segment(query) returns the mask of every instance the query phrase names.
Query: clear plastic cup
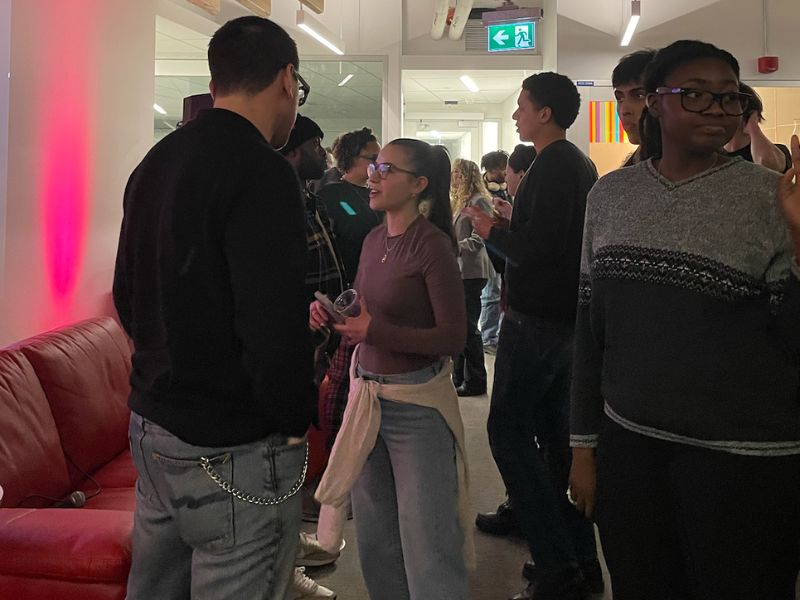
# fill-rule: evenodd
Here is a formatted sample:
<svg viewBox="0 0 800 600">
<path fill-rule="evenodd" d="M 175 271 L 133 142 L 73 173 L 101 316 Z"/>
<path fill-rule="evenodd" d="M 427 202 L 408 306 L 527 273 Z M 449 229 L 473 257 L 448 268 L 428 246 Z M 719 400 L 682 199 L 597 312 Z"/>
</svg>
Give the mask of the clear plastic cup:
<svg viewBox="0 0 800 600">
<path fill-rule="evenodd" d="M 336 311 L 343 316 L 348 317 L 356 317 L 360 315 L 360 305 L 357 291 L 353 289 L 347 289 L 340 294 L 333 303 Z"/>
</svg>

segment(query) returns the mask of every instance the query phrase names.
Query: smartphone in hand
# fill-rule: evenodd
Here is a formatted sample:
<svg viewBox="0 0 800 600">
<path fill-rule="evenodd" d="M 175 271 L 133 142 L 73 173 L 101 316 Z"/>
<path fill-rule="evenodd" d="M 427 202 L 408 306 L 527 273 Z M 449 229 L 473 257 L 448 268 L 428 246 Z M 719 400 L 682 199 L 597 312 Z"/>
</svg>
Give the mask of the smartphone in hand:
<svg viewBox="0 0 800 600">
<path fill-rule="evenodd" d="M 320 291 L 316 291 L 314 295 L 331 318 L 335 323 L 342 324 L 345 322 L 345 318 L 339 313 L 335 309 L 333 304 L 327 296 Z"/>
</svg>

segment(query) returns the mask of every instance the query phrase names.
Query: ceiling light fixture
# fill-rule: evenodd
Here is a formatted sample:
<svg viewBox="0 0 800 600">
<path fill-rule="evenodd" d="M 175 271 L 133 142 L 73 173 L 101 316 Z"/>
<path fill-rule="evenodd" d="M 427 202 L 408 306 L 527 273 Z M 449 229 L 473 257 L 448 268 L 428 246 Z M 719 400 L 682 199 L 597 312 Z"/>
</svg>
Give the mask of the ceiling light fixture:
<svg viewBox="0 0 800 600">
<path fill-rule="evenodd" d="M 156 103 L 153 104 L 153 109 L 157 112 L 162 115 L 167 115 L 167 111 L 159 105 Z"/>
<path fill-rule="evenodd" d="M 641 4 L 640 0 L 631 0 L 631 15 L 626 29 L 623 35 L 620 45 L 624 47 L 628 46 L 630 43 L 640 19 L 641 11 Z"/>
<path fill-rule="evenodd" d="M 321 24 L 306 13 L 302 9 L 297 11 L 296 16 L 296 25 L 302 30 L 333 52 L 338 55 L 344 55 L 344 44 L 342 40 L 334 35 Z"/>
<path fill-rule="evenodd" d="M 347 84 L 354 76 L 354 74 L 348 74 L 338 85 L 338 87 L 341 87 Z"/>
<path fill-rule="evenodd" d="M 478 86 L 470 76 L 466 75 L 463 75 L 459 77 L 461 81 L 468 90 L 474 93 L 481 91 Z"/>
</svg>

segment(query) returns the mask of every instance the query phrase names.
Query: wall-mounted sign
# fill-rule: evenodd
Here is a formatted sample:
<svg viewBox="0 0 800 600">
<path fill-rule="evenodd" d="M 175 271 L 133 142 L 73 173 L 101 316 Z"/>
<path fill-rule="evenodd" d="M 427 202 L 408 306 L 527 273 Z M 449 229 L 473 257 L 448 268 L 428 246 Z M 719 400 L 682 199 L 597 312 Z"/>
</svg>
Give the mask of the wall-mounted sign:
<svg viewBox="0 0 800 600">
<path fill-rule="evenodd" d="M 487 26 L 488 51 L 493 52 L 510 51 L 531 50 L 535 48 L 535 21 L 521 22 L 491 25 Z"/>
</svg>

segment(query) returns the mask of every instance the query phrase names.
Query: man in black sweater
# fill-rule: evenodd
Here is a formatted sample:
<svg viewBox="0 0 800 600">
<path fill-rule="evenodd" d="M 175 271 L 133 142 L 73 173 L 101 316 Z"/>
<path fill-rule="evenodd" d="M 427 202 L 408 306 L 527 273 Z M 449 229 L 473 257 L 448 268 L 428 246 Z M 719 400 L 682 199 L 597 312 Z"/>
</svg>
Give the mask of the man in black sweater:
<svg viewBox="0 0 800 600">
<path fill-rule="evenodd" d="M 295 172 L 275 149 L 285 145 L 308 87 L 299 74 L 296 44 L 283 29 L 267 19 L 245 17 L 225 23 L 213 36 L 208 51 L 214 106 L 157 144 L 134 171 L 127 185 L 114 281 L 114 301 L 123 325 L 133 341 L 130 441 L 138 476 L 131 568 L 127 596 L 130 600 L 186 597 L 233 598 L 283 598 L 291 582 L 300 521 L 299 490 L 307 454 L 303 436 L 317 408 L 304 282 L 306 256 L 303 205 Z"/>
<path fill-rule="evenodd" d="M 522 141 L 533 141 L 538 155 L 518 187 L 508 229 L 502 229 L 481 211 L 467 209 L 476 231 L 506 259 L 507 311 L 500 331 L 488 427 L 491 450 L 509 493 L 510 503 L 502 504 L 497 513 L 477 516 L 479 528 L 494 520 L 515 520 L 527 541 L 536 566 L 525 569 L 532 583 L 514 599 L 557 600 L 583 598 L 588 590 L 582 571 L 599 570 L 592 526 L 568 501 L 566 495 L 570 462 L 568 414 L 572 350 L 586 196 L 598 177 L 591 161 L 565 137 L 578 113 L 581 98 L 570 79 L 555 73 L 541 73 L 524 80 L 514 117 Z"/>
</svg>

